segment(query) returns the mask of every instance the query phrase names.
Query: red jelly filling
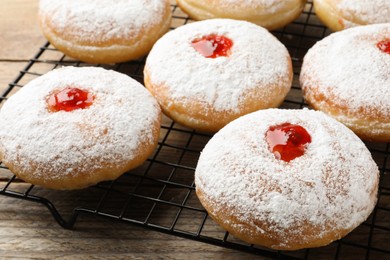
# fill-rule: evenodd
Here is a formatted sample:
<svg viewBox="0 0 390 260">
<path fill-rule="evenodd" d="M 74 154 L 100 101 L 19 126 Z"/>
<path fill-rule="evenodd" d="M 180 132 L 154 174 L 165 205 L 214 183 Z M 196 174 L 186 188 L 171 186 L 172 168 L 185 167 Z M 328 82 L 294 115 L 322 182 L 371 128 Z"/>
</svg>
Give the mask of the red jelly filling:
<svg viewBox="0 0 390 260">
<path fill-rule="evenodd" d="M 266 134 L 266 139 L 268 144 L 271 151 L 275 156 L 278 159 L 288 162 L 304 154 L 306 145 L 311 142 L 311 137 L 307 131 L 301 126 L 288 123 L 286 123 L 279 125 L 270 127 Z"/>
<path fill-rule="evenodd" d="M 61 111 L 72 111 L 76 109 L 84 109 L 92 105 L 94 98 L 92 94 L 84 90 L 78 88 L 74 88 L 68 87 L 67 88 L 54 92 L 48 96 L 47 101 L 48 106 L 49 110 L 53 112 Z"/>
<path fill-rule="evenodd" d="M 377 47 L 382 51 L 388 54 L 390 54 L 390 39 L 386 39 L 388 40 L 383 40 L 377 43 Z"/>
<path fill-rule="evenodd" d="M 202 55 L 207 58 L 215 58 L 223 56 L 226 57 L 230 55 L 230 51 L 233 44 L 232 40 L 224 36 L 221 36 L 212 34 L 212 35 L 205 36 L 199 39 L 194 40 L 192 43 L 192 47 Z"/>
</svg>

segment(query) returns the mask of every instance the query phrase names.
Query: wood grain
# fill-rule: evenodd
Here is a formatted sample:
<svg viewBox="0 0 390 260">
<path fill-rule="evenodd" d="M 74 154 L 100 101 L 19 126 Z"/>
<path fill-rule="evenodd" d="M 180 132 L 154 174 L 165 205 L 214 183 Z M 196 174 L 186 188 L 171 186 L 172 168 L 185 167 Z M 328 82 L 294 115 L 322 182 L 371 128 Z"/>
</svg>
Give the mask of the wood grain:
<svg viewBox="0 0 390 260">
<path fill-rule="evenodd" d="M 54 222 L 51 215 L 44 206 L 30 202 L 8 198 L 0 196 L 0 258 L 23 258 L 52 259 L 59 257 L 67 259 L 82 258 L 104 259 L 108 257 L 125 259 L 126 258 L 152 259 L 165 258 L 171 259 L 196 258 L 226 258 L 231 259 L 239 257 L 254 258 L 254 256 L 237 251 L 222 248 L 161 233 L 114 221 L 87 215 L 80 215 L 74 230 L 67 230 L 60 227 Z M 53 200 L 61 200 L 63 211 L 72 210 L 73 202 L 63 198 L 61 192 L 49 194 Z M 95 199 L 86 197 L 82 200 L 93 200 Z"/>
<path fill-rule="evenodd" d="M 32 57 L 34 53 L 38 50 L 39 46 L 43 44 L 45 40 L 41 33 L 37 20 L 37 14 L 38 0 L 1 0 L 0 9 L 0 16 L 1 20 L 0 25 L 0 94 L 8 85 L 8 83 L 12 82 L 18 74 L 18 71 L 24 68 L 26 61 Z"/>
<path fill-rule="evenodd" d="M 1 17 L 0 30 L 1 34 L 0 39 L 0 60 L 28 60 L 34 53 L 37 49 L 37 47 L 44 43 L 44 39 L 40 31 L 37 18 L 37 14 L 38 0 L 32 0 L 28 1 L 24 0 L 2 0 L 0 6 L 0 13 Z"/>
</svg>

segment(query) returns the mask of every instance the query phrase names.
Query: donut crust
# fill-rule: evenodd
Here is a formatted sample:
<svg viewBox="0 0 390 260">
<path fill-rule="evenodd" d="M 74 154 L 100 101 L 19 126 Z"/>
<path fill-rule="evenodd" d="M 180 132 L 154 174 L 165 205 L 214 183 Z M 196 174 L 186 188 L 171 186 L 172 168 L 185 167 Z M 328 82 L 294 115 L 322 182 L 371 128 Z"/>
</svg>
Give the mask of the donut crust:
<svg viewBox="0 0 390 260">
<path fill-rule="evenodd" d="M 264 99 L 264 93 L 260 94 L 256 87 L 245 93 L 245 97 L 242 97 L 239 107 L 239 113 L 232 110 L 228 110 L 220 111 L 216 109 L 211 105 L 201 100 L 183 98 L 181 102 L 172 98 L 169 92 L 170 87 L 165 85 L 159 85 L 151 82 L 149 69 L 145 66 L 144 73 L 144 82 L 145 86 L 159 102 L 163 113 L 171 118 L 176 122 L 188 127 L 202 132 L 211 133 L 215 133 L 227 124 L 240 116 L 262 109 L 279 107 L 283 102 L 287 92 L 285 88 L 275 85 L 268 86 L 268 88 L 274 90 L 268 92 L 266 97 Z M 288 77 L 292 80 L 293 74 L 291 60 L 288 59 L 290 72 Z"/>
<path fill-rule="evenodd" d="M 340 31 L 348 28 L 355 27 L 360 25 L 364 25 L 390 22 L 389 15 L 390 17 L 390 8 L 382 1 L 373 0 L 369 7 L 368 1 L 363 2 L 361 6 L 359 6 L 362 10 L 358 8 L 355 10 L 347 7 L 337 6 L 343 4 L 343 2 L 349 2 L 345 0 L 313 0 L 313 6 L 316 14 L 320 21 L 332 31 Z M 347 3 L 353 5 L 358 5 L 362 1 L 354 1 L 357 3 Z M 379 10 L 385 8 L 385 11 Z M 370 6 L 372 9 L 368 10 Z"/>
<path fill-rule="evenodd" d="M 312 86 L 306 85 L 303 89 L 303 94 L 307 103 L 313 108 L 324 112 L 344 124 L 363 140 L 367 141 L 386 142 L 390 142 L 390 133 L 389 129 L 390 121 L 389 117 L 379 111 L 374 107 L 362 107 L 357 111 L 351 111 L 346 104 L 346 102 L 337 102 L 335 96 L 330 93 L 324 96 L 317 86 Z M 306 82 L 306 76 L 302 76 L 301 82 Z"/>
<path fill-rule="evenodd" d="M 199 131 L 211 133 L 216 132 L 228 123 L 242 115 L 262 109 L 277 107 L 281 104 L 290 90 L 293 76 L 291 59 L 286 47 L 265 29 L 252 23 L 230 19 L 211 19 L 188 24 L 166 34 L 156 43 L 147 58 L 144 69 L 144 84 L 161 105 L 163 112 L 175 121 L 185 126 Z M 233 41 L 231 52 L 227 57 L 218 57 L 214 59 L 206 58 L 194 49 L 190 43 L 197 37 L 209 34 L 217 34 L 224 35 Z"/>
<path fill-rule="evenodd" d="M 53 46 L 68 56 L 89 63 L 102 63 L 106 64 L 123 62 L 140 58 L 146 55 L 150 50 L 156 41 L 169 30 L 171 22 L 171 9 L 169 1 L 165 1 L 165 7 L 162 14 L 161 22 L 156 24 L 150 23 L 137 31 L 133 31 L 128 35 L 120 37 L 115 36 L 109 37 L 105 33 L 100 39 L 98 35 L 87 35 L 83 38 L 74 36 L 80 31 L 76 25 L 67 24 L 66 28 L 62 31 L 53 22 L 53 18 L 48 14 L 41 11 L 39 14 L 39 24 L 44 35 Z"/>
<path fill-rule="evenodd" d="M 227 125 L 211 138 L 201 153 L 195 172 L 196 193 L 201 203 L 211 217 L 228 232 L 246 242 L 267 247 L 276 250 L 294 250 L 324 246 L 343 237 L 367 219 L 376 205 L 379 179 L 379 170 L 369 151 L 361 140 L 351 131 L 342 124 L 318 111 L 300 110 L 267 109 L 259 111 L 243 116 Z M 270 127 L 286 122 L 300 125 L 307 130 L 312 139 L 305 148 L 305 154 L 288 162 L 279 159 L 271 152 L 265 135 Z"/>
<path fill-rule="evenodd" d="M 320 21 L 327 26 L 330 30 L 335 31 L 340 31 L 346 28 L 347 28 L 359 25 L 359 24 L 353 21 L 348 20 L 340 14 L 341 13 L 336 10 L 335 6 L 335 1 L 329 0 L 313 0 L 313 6 L 316 14 Z"/>
<path fill-rule="evenodd" d="M 270 30 L 274 30 L 282 27 L 290 23 L 300 15 L 306 3 L 306 0 L 300 0 L 278 1 L 274 5 L 278 5 L 275 12 L 271 12 L 269 7 L 268 7 L 263 3 L 258 3 L 253 5 L 244 3 L 234 4 L 225 3 L 225 0 L 177 0 L 178 6 L 192 18 L 196 20 L 203 20 L 217 18 L 227 18 L 239 20 L 245 20 L 257 24 Z"/>
<path fill-rule="evenodd" d="M 10 123 L 0 134 L 0 160 L 17 176 L 26 182 L 47 188 L 61 190 L 81 189 L 101 182 L 116 179 L 124 173 L 142 164 L 153 152 L 158 143 L 161 123 L 161 111 L 157 102 L 143 86 L 129 77 L 120 73 L 99 68 L 86 67 L 80 68 L 67 67 L 54 70 L 32 81 L 9 99 L 5 103 L 0 112 L 0 117 Z M 92 105 L 85 109 L 78 109 L 67 112 L 63 111 L 53 112 L 49 111 L 46 104 L 46 98 L 52 90 L 75 86 L 94 93 L 95 97 Z M 116 89 L 110 89 L 110 84 L 116 84 Z M 30 110 L 26 112 L 25 106 L 29 106 Z"/>
<path fill-rule="evenodd" d="M 236 209 L 225 206 L 222 210 L 215 211 L 214 205 L 219 202 L 213 200 L 204 193 L 201 188 L 196 187 L 196 193 L 203 206 L 215 222 L 216 221 L 223 228 L 236 237 L 248 243 L 253 244 L 260 245 L 277 250 L 297 250 L 305 248 L 309 248 L 325 246 L 336 240 L 340 239 L 353 230 L 353 228 L 347 229 L 335 230 L 319 238 L 314 239 L 307 243 L 300 238 L 305 237 L 309 239 L 315 234 L 319 232 L 325 226 L 314 226 L 307 222 L 300 223 L 299 227 L 300 233 L 297 234 L 287 229 L 283 231 L 288 235 L 290 241 L 295 241 L 285 244 L 284 238 L 280 236 L 275 232 L 271 222 L 257 220 L 255 219 L 248 220 L 247 222 L 242 221 L 236 217 L 232 213 Z M 327 223 L 326 228 L 331 230 L 332 223 Z M 255 223 L 258 229 L 254 229 L 249 223 Z M 258 230 L 262 230 L 262 232 L 258 232 Z M 260 183 L 259 185 L 265 185 Z"/>
<path fill-rule="evenodd" d="M 159 136 L 161 119 L 157 119 L 152 127 L 153 137 L 154 141 L 152 144 L 148 143 L 141 143 L 134 159 L 123 164 L 112 163 L 108 161 L 103 164 L 95 160 L 89 160 L 87 164 L 101 164 L 102 167 L 98 169 L 86 171 L 84 165 L 68 165 L 73 168 L 72 174 L 65 174 L 58 178 L 58 172 L 66 172 L 66 167 L 59 169 L 54 169 L 48 166 L 37 163 L 32 159 L 28 162 L 29 166 L 29 170 L 27 171 L 18 166 L 25 162 L 20 161 L 22 160 L 11 161 L 4 155 L 4 151 L 0 148 L 0 159 L 4 165 L 8 167 L 10 171 L 18 177 L 26 182 L 46 188 L 58 190 L 71 190 L 82 189 L 96 184 L 100 182 L 114 180 L 121 176 L 124 173 L 141 165 L 153 152 L 157 145 Z M 41 178 L 31 172 L 44 172 L 46 176 L 45 178 Z M 91 133 L 86 132 L 87 135 Z"/>
<path fill-rule="evenodd" d="M 313 108 L 324 112 L 344 124 L 359 136 L 363 141 L 390 142 L 390 111 L 388 67 L 390 63 L 390 55 L 379 50 L 376 44 L 383 39 L 387 39 L 390 34 L 390 26 L 386 24 L 374 24 L 352 28 L 334 33 L 315 44 L 308 52 L 304 58 L 299 79 L 305 101 Z"/>
</svg>

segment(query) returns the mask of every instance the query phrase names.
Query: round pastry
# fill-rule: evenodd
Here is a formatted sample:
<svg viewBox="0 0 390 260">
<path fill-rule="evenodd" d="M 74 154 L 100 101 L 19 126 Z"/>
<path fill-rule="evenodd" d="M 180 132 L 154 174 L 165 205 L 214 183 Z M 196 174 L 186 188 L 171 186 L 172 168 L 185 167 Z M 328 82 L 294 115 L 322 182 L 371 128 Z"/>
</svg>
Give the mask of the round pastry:
<svg viewBox="0 0 390 260">
<path fill-rule="evenodd" d="M 69 56 L 86 62 L 95 63 L 116 63 L 136 59 L 145 55 L 152 47 L 156 40 L 169 30 L 171 18 L 171 12 L 169 0 L 58 0 L 54 1 L 50 0 L 40 0 L 39 9 L 39 20 L 43 33 L 52 45 Z"/>
<path fill-rule="evenodd" d="M 215 132 L 234 119 L 244 114 L 266 108 L 279 106 L 282 102 L 290 89 L 292 81 L 292 70 L 291 59 L 287 50 L 278 40 L 265 29 L 249 22 L 226 19 L 214 19 L 193 23 L 182 26 L 164 35 L 154 46 L 147 58 L 144 71 L 145 85 L 156 98 L 162 107 L 163 112 L 177 122 L 194 129 L 210 132 Z"/>
<path fill-rule="evenodd" d="M 247 242 L 264 246 L 278 250 L 294 250 L 305 248 L 324 246 L 344 236 L 368 218 L 376 203 L 379 178 L 379 171 L 368 150 L 359 138 L 342 124 L 318 111 L 269 109 L 252 113 L 233 121 L 216 134 L 205 147 L 199 159 L 195 174 L 196 193 L 200 201 L 212 218 L 233 235 Z"/>
<path fill-rule="evenodd" d="M 314 9 L 319 19 L 329 28 L 334 31 L 339 31 L 348 28 L 355 27 L 355 26 L 390 22 L 390 0 L 313 0 Z"/>
<path fill-rule="evenodd" d="M 143 163 L 156 147 L 159 135 L 161 115 L 159 105 L 143 86 L 126 75 L 100 68 L 86 68 L 64 67 L 50 72 L 30 82 L 7 100 L 0 111 L 0 121 L 5 122 L 0 129 L 0 159 L 13 173 L 25 181 L 34 184 L 53 189 L 80 189 L 102 181 L 115 179 L 125 172 Z"/>
<path fill-rule="evenodd" d="M 270 30 L 280 28 L 288 24 L 300 15 L 305 5 L 306 0 L 286 0 L 282 1 L 278 0 L 246 0 L 242 1 L 232 0 L 177 0 L 177 3 L 180 8 L 196 20 L 202 20 L 216 18 L 227 18 L 239 20 L 246 20 L 257 24 Z"/>
<path fill-rule="evenodd" d="M 390 142 L 390 137 L 390 24 L 361 26 L 335 33 L 318 42 L 309 50 L 304 59 L 301 71 L 300 80 L 305 100 L 314 108 L 323 111 L 346 125 L 364 140 Z"/>
</svg>

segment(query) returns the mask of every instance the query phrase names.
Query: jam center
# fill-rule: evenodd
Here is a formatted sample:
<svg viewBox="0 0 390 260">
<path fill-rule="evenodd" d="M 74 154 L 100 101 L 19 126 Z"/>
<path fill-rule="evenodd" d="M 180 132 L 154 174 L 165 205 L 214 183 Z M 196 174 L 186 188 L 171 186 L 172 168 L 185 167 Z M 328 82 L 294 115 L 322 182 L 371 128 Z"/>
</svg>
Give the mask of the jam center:
<svg viewBox="0 0 390 260">
<path fill-rule="evenodd" d="M 78 109 L 85 109 L 93 104 L 94 96 L 90 93 L 84 90 L 77 88 L 67 87 L 67 88 L 51 93 L 47 98 L 47 102 L 48 108 L 51 112 L 66 111 L 72 111 Z"/>
<path fill-rule="evenodd" d="M 383 40 L 377 43 L 377 47 L 383 52 L 388 53 L 386 54 L 390 54 L 390 39 L 386 39 L 388 40 Z"/>
<path fill-rule="evenodd" d="M 269 146 L 270 151 L 274 154 L 276 158 L 284 161 L 288 162 L 294 159 L 303 155 L 305 151 L 306 145 L 311 142 L 311 137 L 305 128 L 298 125 L 287 123 L 279 125 L 270 127 L 266 134 L 266 140 Z"/>
<path fill-rule="evenodd" d="M 203 37 L 199 39 L 194 40 L 192 43 L 192 47 L 198 52 L 202 55 L 207 58 L 215 58 L 223 56 L 226 57 L 230 55 L 232 44 L 233 46 L 233 41 L 225 36 L 221 36 L 212 34 L 213 35 L 208 35 Z"/>
</svg>

